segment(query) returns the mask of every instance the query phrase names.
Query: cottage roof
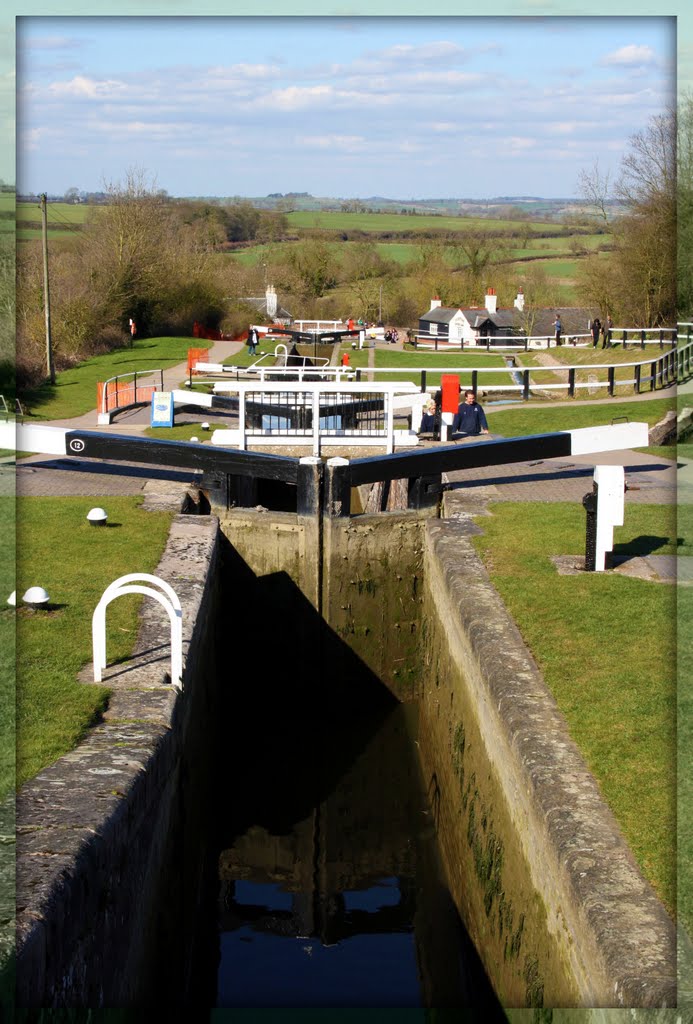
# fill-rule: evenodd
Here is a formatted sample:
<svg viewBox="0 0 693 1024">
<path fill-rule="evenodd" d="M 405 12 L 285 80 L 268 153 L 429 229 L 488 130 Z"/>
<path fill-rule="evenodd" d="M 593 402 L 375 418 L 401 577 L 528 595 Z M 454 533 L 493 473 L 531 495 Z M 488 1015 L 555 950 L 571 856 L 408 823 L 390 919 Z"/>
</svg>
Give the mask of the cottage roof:
<svg viewBox="0 0 693 1024">
<path fill-rule="evenodd" d="M 593 307 L 559 307 L 550 309 L 525 310 L 524 325 L 531 324 L 531 334 L 536 335 L 553 335 L 556 315 L 560 315 L 563 335 L 587 333 L 589 323 L 596 317 L 600 315 L 599 310 Z"/>
<path fill-rule="evenodd" d="M 457 313 L 461 312 L 472 328 L 483 333 L 485 325 L 492 325 L 500 331 L 526 331 L 529 327 L 529 333 L 536 336 L 552 336 L 554 332 L 554 323 L 557 314 L 560 314 L 563 335 L 587 333 L 589 323 L 596 317 L 601 315 L 599 310 L 593 307 L 555 307 L 530 309 L 526 306 L 522 312 L 515 307 L 498 309 L 493 314 L 483 306 L 465 307 L 444 307 L 440 306 L 430 310 L 419 317 L 420 321 L 443 323 L 449 323 Z"/>
<path fill-rule="evenodd" d="M 476 308 L 462 311 L 468 321 L 473 328 L 478 329 L 489 323 L 500 329 L 512 329 L 517 327 L 517 315 L 518 311 L 515 309 L 504 309 L 498 310 L 494 313 Z"/>
<path fill-rule="evenodd" d="M 456 315 L 460 311 L 458 307 L 444 307 L 440 306 L 429 310 L 418 319 L 430 322 L 443 323 L 449 323 Z"/>
</svg>

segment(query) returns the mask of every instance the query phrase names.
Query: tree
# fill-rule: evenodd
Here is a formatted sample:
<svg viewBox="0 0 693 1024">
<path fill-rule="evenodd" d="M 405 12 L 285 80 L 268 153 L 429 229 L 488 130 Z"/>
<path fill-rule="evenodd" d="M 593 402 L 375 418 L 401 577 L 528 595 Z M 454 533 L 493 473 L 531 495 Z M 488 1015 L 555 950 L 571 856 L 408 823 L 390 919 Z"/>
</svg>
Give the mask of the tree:
<svg viewBox="0 0 693 1024">
<path fill-rule="evenodd" d="M 602 174 L 599 169 L 598 159 L 589 171 L 581 170 L 578 177 L 578 190 L 580 195 L 595 209 L 597 218 L 603 221 L 605 227 L 609 226 L 609 217 L 608 206 L 612 199 L 610 179 L 610 172 Z"/>
<path fill-rule="evenodd" d="M 329 246 L 320 242 L 305 241 L 292 245 L 289 251 L 287 263 L 294 276 L 299 294 L 306 298 L 318 298 L 337 284 L 337 266 L 336 261 Z"/>
<path fill-rule="evenodd" d="M 625 204 L 626 213 L 612 223 L 614 245 L 607 264 L 598 253 L 588 260 L 582 274 L 582 291 L 589 302 L 609 311 L 632 326 L 652 327 L 672 323 L 676 318 L 676 162 L 675 157 L 676 117 L 670 112 L 651 118 L 646 127 L 631 136 L 613 193 Z M 597 198 L 600 194 L 605 209 L 604 178 L 596 181 L 593 173 L 591 179 Z"/>
<path fill-rule="evenodd" d="M 480 281 L 484 273 L 491 265 L 500 261 L 507 252 L 507 239 L 491 231 L 477 230 L 469 230 L 461 233 L 455 240 L 448 243 L 448 248 L 456 259 L 457 264 L 460 265 L 459 254 L 464 256 L 469 273 L 475 280 Z"/>
<path fill-rule="evenodd" d="M 679 105 L 677 137 L 678 141 L 677 206 L 677 270 L 678 274 L 677 289 L 677 298 L 679 317 L 689 322 L 693 316 L 693 93 L 689 92 L 683 96 Z"/>
<path fill-rule="evenodd" d="M 255 238 L 261 219 L 260 211 L 256 209 L 247 201 L 242 201 L 225 208 L 225 227 L 228 241 L 249 241 Z"/>
<path fill-rule="evenodd" d="M 230 278 L 236 269 L 213 254 L 225 236 L 220 221 L 205 204 L 175 204 L 140 171 L 136 170 L 129 172 L 124 184 L 112 183 L 105 187 L 109 202 L 90 213 L 82 232 L 71 248 L 49 247 L 53 350 L 58 370 L 94 353 L 120 345 L 129 340 L 127 326 L 130 316 L 137 322 L 139 335 L 190 332 L 194 319 L 215 327 L 225 313 L 224 299 L 232 290 Z M 40 251 L 30 248 L 18 259 L 17 322 L 19 369 L 25 384 L 35 383 L 42 363 L 41 353 L 44 345 Z"/>
<path fill-rule="evenodd" d="M 616 184 L 615 193 L 632 211 L 641 207 L 652 209 L 659 204 L 670 205 L 675 203 L 676 193 L 676 115 L 674 111 L 668 111 L 663 114 L 653 116 L 646 127 L 630 137 L 628 150 L 622 159 L 620 176 Z"/>
</svg>

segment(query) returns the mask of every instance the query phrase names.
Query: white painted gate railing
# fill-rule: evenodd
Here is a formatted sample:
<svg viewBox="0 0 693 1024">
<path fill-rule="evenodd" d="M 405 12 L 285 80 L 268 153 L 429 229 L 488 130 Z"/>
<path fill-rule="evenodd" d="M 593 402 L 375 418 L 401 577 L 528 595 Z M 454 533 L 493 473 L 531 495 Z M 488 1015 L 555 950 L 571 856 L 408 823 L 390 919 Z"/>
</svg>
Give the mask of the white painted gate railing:
<svg viewBox="0 0 693 1024">
<path fill-rule="evenodd" d="M 171 682 L 177 689 L 182 689 L 182 609 L 178 597 L 170 584 L 151 574 L 143 573 L 129 573 L 112 582 L 105 590 L 94 611 L 92 621 L 93 665 L 95 682 L 101 682 L 103 671 L 106 667 L 106 607 L 116 598 L 127 593 L 137 593 L 152 597 L 166 609 L 171 623 Z M 152 587 L 132 582 L 137 580 L 152 583 L 164 590 L 164 594 Z"/>
</svg>

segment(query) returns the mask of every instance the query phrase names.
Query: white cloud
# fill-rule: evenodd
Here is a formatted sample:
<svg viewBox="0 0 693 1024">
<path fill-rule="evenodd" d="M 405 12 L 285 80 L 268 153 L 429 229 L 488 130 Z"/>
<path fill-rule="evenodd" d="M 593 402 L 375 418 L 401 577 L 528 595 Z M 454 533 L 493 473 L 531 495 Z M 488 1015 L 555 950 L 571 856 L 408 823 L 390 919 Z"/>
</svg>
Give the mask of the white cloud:
<svg viewBox="0 0 693 1024">
<path fill-rule="evenodd" d="M 656 55 L 653 49 L 646 45 L 636 45 L 632 44 L 620 48 L 602 58 L 601 64 L 607 66 L 635 66 L 650 65 L 656 63 L 657 59 Z"/>
<path fill-rule="evenodd" d="M 447 41 L 441 40 L 419 45 L 409 44 L 402 44 L 393 46 L 380 51 L 376 56 L 388 61 L 406 60 L 412 62 L 422 62 L 446 60 L 453 58 L 462 58 L 466 56 L 466 52 L 460 45 Z"/>
<path fill-rule="evenodd" d="M 548 133 L 552 135 L 567 135 L 574 134 L 579 127 L 576 122 L 554 122 L 546 126 Z"/>
<path fill-rule="evenodd" d="M 270 91 L 263 97 L 258 98 L 254 105 L 272 107 L 286 111 L 299 110 L 317 104 L 324 105 L 334 98 L 334 90 L 328 85 L 317 85 L 310 87 L 301 87 L 291 86 L 284 89 Z"/>
<path fill-rule="evenodd" d="M 508 138 L 508 144 L 511 152 L 525 152 L 536 147 L 537 143 L 536 139 L 529 137 L 516 136 Z"/>
<path fill-rule="evenodd" d="M 235 83 L 239 80 L 245 81 L 250 80 L 256 81 L 261 80 L 276 79 L 282 73 L 280 68 L 271 64 L 237 64 L 226 67 L 212 67 L 207 72 L 208 77 L 214 82 L 223 83 Z"/>
<path fill-rule="evenodd" d="M 354 136 L 331 134 L 319 136 L 300 136 L 295 139 L 297 145 L 304 147 L 311 148 L 335 150 L 342 152 L 362 152 L 368 144 L 366 139 L 361 136 Z"/>
<path fill-rule="evenodd" d="M 118 93 L 122 94 L 126 92 L 125 84 L 116 80 L 107 80 L 101 81 L 83 76 L 77 76 L 67 82 L 54 82 L 48 88 L 48 92 L 52 95 L 58 97 L 75 97 L 91 99 L 100 101 L 109 98 Z"/>
</svg>

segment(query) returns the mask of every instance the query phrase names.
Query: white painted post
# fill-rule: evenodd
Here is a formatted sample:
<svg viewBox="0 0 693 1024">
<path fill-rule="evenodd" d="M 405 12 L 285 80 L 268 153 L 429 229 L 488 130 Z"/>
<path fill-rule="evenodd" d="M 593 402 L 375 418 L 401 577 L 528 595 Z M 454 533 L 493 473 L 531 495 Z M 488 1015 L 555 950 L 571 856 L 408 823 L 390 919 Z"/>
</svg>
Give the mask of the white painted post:
<svg viewBox="0 0 693 1024">
<path fill-rule="evenodd" d="M 245 422 L 245 415 L 246 393 L 245 388 L 241 388 L 239 391 L 239 442 L 238 446 L 240 450 L 246 450 L 247 446 Z"/>
<path fill-rule="evenodd" d="M 318 389 L 314 389 L 312 396 L 312 421 L 313 433 L 312 437 L 313 445 L 313 457 L 320 457 L 320 436 L 319 421 L 320 399 L 320 393 Z"/>
<path fill-rule="evenodd" d="M 94 681 L 101 682 L 103 671 L 107 665 L 106 650 L 106 608 L 115 598 L 128 593 L 138 593 L 152 597 L 166 609 L 171 625 L 171 683 L 177 688 L 182 688 L 182 610 L 180 602 L 173 588 L 165 581 L 151 574 L 143 573 L 129 573 L 112 582 L 105 590 L 93 613 L 92 622 L 92 637 Z M 159 587 L 163 593 L 154 589 L 134 582 L 144 580 Z"/>
<path fill-rule="evenodd" d="M 613 527 L 624 523 L 624 504 L 625 478 L 623 466 L 597 465 L 594 472 L 594 482 L 597 486 L 596 533 L 595 571 L 603 571 L 606 566 L 606 553 L 613 551 Z"/>
<path fill-rule="evenodd" d="M 383 396 L 385 403 L 386 418 L 387 444 L 386 450 L 387 454 L 392 454 L 394 450 L 394 404 L 392 394 L 385 392 Z"/>
</svg>

